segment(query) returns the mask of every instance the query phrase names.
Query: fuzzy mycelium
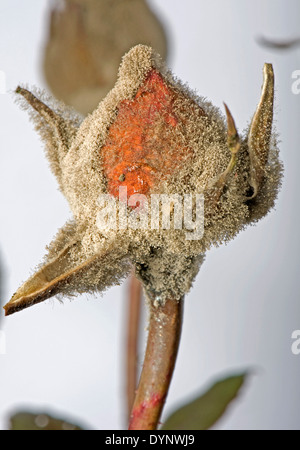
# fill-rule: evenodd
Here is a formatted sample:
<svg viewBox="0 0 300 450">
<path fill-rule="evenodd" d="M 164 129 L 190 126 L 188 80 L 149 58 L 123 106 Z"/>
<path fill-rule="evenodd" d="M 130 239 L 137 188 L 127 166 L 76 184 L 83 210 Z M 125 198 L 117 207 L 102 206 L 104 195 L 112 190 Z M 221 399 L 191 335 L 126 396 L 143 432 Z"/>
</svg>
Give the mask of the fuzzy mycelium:
<svg viewBox="0 0 300 450">
<path fill-rule="evenodd" d="M 117 83 L 93 113 L 83 120 L 66 108 L 20 87 L 16 91 L 21 97 L 23 105 L 29 106 L 35 125 L 46 145 L 46 154 L 63 194 L 69 202 L 74 218 L 60 230 L 49 247 L 44 261 L 31 278 L 23 284 L 5 307 L 6 314 L 10 314 L 58 294 L 69 295 L 86 292 L 101 292 L 113 284 L 120 283 L 134 266 L 149 299 L 163 301 L 168 298 L 180 299 L 189 290 L 206 252 L 213 245 L 219 245 L 233 238 L 247 225 L 261 219 L 273 206 L 281 183 L 282 166 L 279 160 L 275 136 L 272 132 L 274 91 L 274 76 L 271 64 L 265 64 L 261 98 L 251 123 L 244 136 L 239 137 L 229 109 L 225 106 L 227 120 L 210 102 L 197 96 L 174 77 L 151 48 L 139 44 L 125 55 L 121 64 Z M 184 225 L 180 228 L 160 226 L 153 228 L 138 221 L 142 216 L 143 206 L 125 204 L 130 196 L 141 195 L 148 200 L 152 194 L 167 195 L 175 200 L 166 207 L 174 220 L 176 198 L 195 194 L 204 196 L 204 232 L 201 239 L 186 239 L 190 228 Z M 112 199 L 118 198 L 119 187 L 128 189 L 122 199 L 129 218 L 135 214 L 138 226 L 100 228 L 97 220 L 104 206 L 98 199 L 102 194 Z M 106 213 L 120 218 L 120 212 L 107 209 Z"/>
</svg>

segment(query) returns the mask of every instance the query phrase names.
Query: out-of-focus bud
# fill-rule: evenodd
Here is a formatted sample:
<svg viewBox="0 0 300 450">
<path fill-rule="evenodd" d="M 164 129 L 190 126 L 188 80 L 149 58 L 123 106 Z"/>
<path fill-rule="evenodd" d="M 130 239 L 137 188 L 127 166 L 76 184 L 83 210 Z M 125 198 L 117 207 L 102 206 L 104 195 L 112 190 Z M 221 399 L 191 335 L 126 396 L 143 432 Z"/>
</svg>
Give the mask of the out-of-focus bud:
<svg viewBox="0 0 300 450">
<path fill-rule="evenodd" d="M 100 101 L 115 84 L 117 77 L 117 72 L 122 56 L 132 47 L 137 44 L 150 44 L 165 60 L 167 53 L 167 42 L 164 28 L 145 0 L 66 0 L 58 3 L 51 9 L 50 28 L 49 34 L 45 48 L 43 66 L 46 81 L 55 96 L 85 115 L 95 109 Z"/>
</svg>

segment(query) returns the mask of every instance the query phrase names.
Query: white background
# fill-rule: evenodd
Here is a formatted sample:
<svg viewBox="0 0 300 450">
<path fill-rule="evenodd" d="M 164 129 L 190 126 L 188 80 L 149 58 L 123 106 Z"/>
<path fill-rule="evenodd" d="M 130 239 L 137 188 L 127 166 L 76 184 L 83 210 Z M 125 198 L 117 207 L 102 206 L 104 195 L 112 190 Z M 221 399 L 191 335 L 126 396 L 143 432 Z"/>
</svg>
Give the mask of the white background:
<svg viewBox="0 0 300 450">
<path fill-rule="evenodd" d="M 291 354 L 292 332 L 300 327 L 299 274 L 299 200 L 300 139 L 299 130 L 300 96 L 292 93 L 292 72 L 300 68 L 300 48 L 285 52 L 276 52 L 260 47 L 255 40 L 258 35 L 286 39 L 300 36 L 300 0 L 150 0 L 150 4 L 161 14 L 169 32 L 171 51 L 169 63 L 176 75 L 221 108 L 225 100 L 229 106 L 240 130 L 246 127 L 256 107 L 260 94 L 263 62 L 273 62 L 276 78 L 276 125 L 281 141 L 280 148 L 285 167 L 284 183 L 275 210 L 257 225 L 246 230 L 229 244 L 210 252 L 186 300 L 183 333 L 176 369 L 165 410 L 164 417 L 185 399 L 190 398 L 210 384 L 213 378 L 247 369 L 253 373 L 240 397 L 216 427 L 227 429 L 300 429 L 300 356 Z M 6 355 L 0 355 L 0 428 L 6 427 L 8 415 L 20 407 L 47 410 L 83 422 L 92 428 L 119 429 L 125 426 L 124 379 L 124 337 L 126 318 L 126 286 L 109 290 L 101 299 L 84 296 L 61 304 L 54 299 L 7 318 L 1 317 L 0 327 L 6 334 Z M 26 114 L 15 105 L 12 94 L 0 94 L 0 255 L 5 270 L 2 303 L 6 302 L 42 259 L 45 246 L 70 215 L 68 205 L 60 193 L 44 156 L 42 146 Z M 8 90 L 12 90 L 21 82 L 46 88 L 41 69 L 41 54 L 47 33 L 48 2 L 44 0 L 0 0 L 0 70 L 4 71 Z M 142 359 L 145 339 L 143 334 L 139 353 Z"/>
</svg>

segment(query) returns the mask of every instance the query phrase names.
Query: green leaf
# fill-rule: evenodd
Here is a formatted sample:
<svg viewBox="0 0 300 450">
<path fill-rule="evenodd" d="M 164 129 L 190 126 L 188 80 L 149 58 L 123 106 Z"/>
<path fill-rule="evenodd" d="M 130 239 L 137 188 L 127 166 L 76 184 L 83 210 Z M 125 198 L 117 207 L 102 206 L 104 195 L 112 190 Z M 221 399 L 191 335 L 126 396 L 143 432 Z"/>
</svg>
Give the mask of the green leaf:
<svg viewBox="0 0 300 450">
<path fill-rule="evenodd" d="M 78 425 L 73 424 L 68 421 L 61 418 L 56 418 L 48 414 L 42 413 L 32 413 L 23 411 L 17 413 L 10 417 L 10 430 L 84 430 Z"/>
<path fill-rule="evenodd" d="M 248 374 L 244 373 L 242 374 L 230 376 L 217 382 L 204 394 L 198 397 L 194 400 L 175 411 L 165 422 L 161 429 L 164 430 L 206 430 L 212 427 L 216 422 L 224 413 L 229 405 L 236 397 L 240 389 L 244 383 Z"/>
</svg>

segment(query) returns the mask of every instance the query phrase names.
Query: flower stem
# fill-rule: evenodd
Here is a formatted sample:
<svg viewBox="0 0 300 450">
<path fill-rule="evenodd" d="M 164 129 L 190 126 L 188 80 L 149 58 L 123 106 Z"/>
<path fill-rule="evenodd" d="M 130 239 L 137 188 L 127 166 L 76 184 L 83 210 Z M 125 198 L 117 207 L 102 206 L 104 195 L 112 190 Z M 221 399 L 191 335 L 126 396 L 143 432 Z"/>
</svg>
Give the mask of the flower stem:
<svg viewBox="0 0 300 450">
<path fill-rule="evenodd" d="M 148 340 L 143 367 L 130 419 L 129 430 L 156 430 L 167 395 L 174 369 L 180 340 L 183 314 L 183 298 L 179 301 L 172 299 L 168 299 L 163 306 L 151 301 Z"/>
<path fill-rule="evenodd" d="M 127 334 L 126 371 L 127 377 L 126 382 L 127 402 L 128 418 L 129 418 L 133 404 L 137 385 L 137 362 L 138 364 L 137 355 L 138 341 L 140 317 L 140 313 L 142 290 L 142 286 L 133 273 L 129 281 L 128 309 Z"/>
</svg>

